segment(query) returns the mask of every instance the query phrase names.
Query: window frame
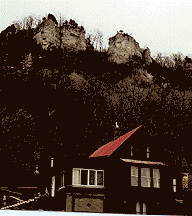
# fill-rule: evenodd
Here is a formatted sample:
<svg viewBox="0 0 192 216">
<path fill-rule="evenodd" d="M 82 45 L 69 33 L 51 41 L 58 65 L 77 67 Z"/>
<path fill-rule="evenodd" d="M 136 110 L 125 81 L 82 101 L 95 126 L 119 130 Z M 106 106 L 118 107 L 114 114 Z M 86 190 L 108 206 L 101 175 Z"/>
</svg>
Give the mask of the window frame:
<svg viewBox="0 0 192 216">
<path fill-rule="evenodd" d="M 139 185 L 139 167 L 137 166 L 131 166 L 131 186 L 133 186 L 134 188 L 134 186 L 138 187 Z M 132 177 L 136 177 L 137 179 L 137 185 L 132 185 Z M 132 172 L 132 167 L 136 167 L 137 169 L 137 175 L 133 175 Z"/>
<path fill-rule="evenodd" d="M 131 158 L 133 155 L 133 146 L 131 146 Z"/>
<path fill-rule="evenodd" d="M 153 167 L 153 188 L 160 188 L 160 169 L 154 168 Z M 154 170 L 159 170 L 159 178 L 156 178 L 154 175 L 155 174 Z M 157 180 L 155 179 L 159 179 L 159 183 L 158 181 L 159 187 L 155 187 L 154 184 L 154 180 Z"/>
<path fill-rule="evenodd" d="M 104 170 L 89 169 L 79 168 L 73 168 L 72 173 L 72 186 L 79 187 L 90 187 L 103 188 L 104 186 Z M 88 171 L 87 180 L 87 184 L 85 185 L 84 186 L 81 182 L 81 172 L 82 170 L 86 170 Z M 98 185 L 97 180 L 97 172 L 100 171 L 103 173 L 103 183 L 102 185 Z M 75 184 L 74 181 L 74 170 L 78 170 L 80 171 L 79 174 L 79 184 Z M 95 184 L 93 185 L 90 184 L 90 171 L 94 171 L 95 173 Z"/>
<path fill-rule="evenodd" d="M 176 192 L 176 179 L 173 179 L 173 192 Z"/>
<path fill-rule="evenodd" d="M 149 158 L 149 154 L 150 152 L 149 147 L 147 147 L 147 158 Z"/>
<path fill-rule="evenodd" d="M 146 203 L 143 203 L 143 214 L 146 215 Z"/>
<path fill-rule="evenodd" d="M 136 205 L 136 214 L 140 214 L 141 209 L 140 202 L 137 202 Z"/>
<path fill-rule="evenodd" d="M 141 167 L 141 187 L 151 187 L 151 175 L 150 177 L 142 176 L 142 169 L 148 169 L 149 171 L 149 176 L 150 174 L 150 168 L 148 167 Z M 142 186 L 142 178 L 148 179 L 148 186 Z"/>
</svg>

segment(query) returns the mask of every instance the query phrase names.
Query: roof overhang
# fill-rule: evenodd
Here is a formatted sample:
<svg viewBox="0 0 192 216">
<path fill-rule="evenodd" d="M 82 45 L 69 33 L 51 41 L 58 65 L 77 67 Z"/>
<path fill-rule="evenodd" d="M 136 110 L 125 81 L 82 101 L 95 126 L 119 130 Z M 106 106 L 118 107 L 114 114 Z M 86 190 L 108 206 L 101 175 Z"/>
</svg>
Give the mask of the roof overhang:
<svg viewBox="0 0 192 216">
<path fill-rule="evenodd" d="M 125 159 L 119 158 L 125 162 L 136 163 L 149 164 L 162 165 L 167 165 L 161 162 L 146 161 L 137 160 L 129 159 Z"/>
</svg>

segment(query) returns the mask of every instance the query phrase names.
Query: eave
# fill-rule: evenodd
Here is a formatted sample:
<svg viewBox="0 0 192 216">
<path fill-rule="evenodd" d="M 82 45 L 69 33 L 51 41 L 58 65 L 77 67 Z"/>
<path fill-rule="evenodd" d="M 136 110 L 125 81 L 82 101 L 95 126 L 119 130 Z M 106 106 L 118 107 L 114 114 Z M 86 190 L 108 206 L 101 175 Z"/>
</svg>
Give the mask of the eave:
<svg viewBox="0 0 192 216">
<path fill-rule="evenodd" d="M 166 165 L 167 167 L 167 165 L 161 162 L 146 161 L 137 160 L 129 159 L 125 159 L 119 158 L 125 162 L 136 163 L 148 164 L 159 165 Z"/>
</svg>

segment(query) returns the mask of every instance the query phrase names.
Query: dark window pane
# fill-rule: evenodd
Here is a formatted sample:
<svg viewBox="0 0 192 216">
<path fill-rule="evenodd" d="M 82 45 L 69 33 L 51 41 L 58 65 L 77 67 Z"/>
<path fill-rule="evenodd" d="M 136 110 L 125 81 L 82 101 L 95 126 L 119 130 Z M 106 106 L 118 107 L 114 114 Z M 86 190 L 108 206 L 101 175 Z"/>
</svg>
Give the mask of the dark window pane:
<svg viewBox="0 0 192 216">
<path fill-rule="evenodd" d="M 97 185 L 103 185 L 103 171 L 97 171 Z"/>
<path fill-rule="evenodd" d="M 88 171 L 89 170 L 81 170 L 81 185 L 87 185 Z"/>
<path fill-rule="evenodd" d="M 96 183 L 95 179 L 96 181 L 95 176 L 96 171 L 90 170 L 90 174 L 89 177 L 90 175 L 89 184 L 92 185 L 96 185 Z"/>
</svg>

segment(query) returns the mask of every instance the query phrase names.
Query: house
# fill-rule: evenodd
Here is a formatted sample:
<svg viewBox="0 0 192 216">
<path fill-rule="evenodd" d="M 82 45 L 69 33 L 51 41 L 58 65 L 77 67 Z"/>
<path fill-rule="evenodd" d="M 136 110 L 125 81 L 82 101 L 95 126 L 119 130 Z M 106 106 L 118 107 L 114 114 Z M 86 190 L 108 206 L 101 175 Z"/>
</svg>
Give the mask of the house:
<svg viewBox="0 0 192 216">
<path fill-rule="evenodd" d="M 182 183 L 183 175 L 169 158 L 164 149 L 159 145 L 160 141 L 151 136 L 151 141 L 144 127 L 144 126 L 140 126 L 111 142 L 101 147 L 87 158 L 78 157 L 57 161 L 51 160 L 51 165 L 50 169 L 46 171 L 49 176 L 47 184 L 49 187 L 49 191 L 52 200 L 51 204 L 55 203 L 53 210 L 72 212 L 118 213 L 137 214 L 182 214 L 185 210 L 185 204 L 183 201 L 183 190 Z M 116 127 L 118 131 L 120 129 Z"/>
</svg>

